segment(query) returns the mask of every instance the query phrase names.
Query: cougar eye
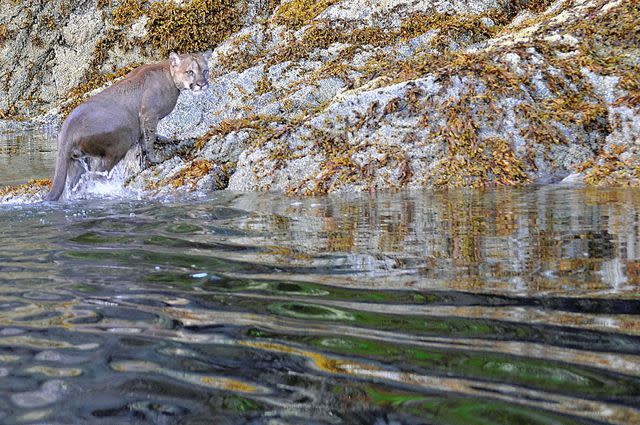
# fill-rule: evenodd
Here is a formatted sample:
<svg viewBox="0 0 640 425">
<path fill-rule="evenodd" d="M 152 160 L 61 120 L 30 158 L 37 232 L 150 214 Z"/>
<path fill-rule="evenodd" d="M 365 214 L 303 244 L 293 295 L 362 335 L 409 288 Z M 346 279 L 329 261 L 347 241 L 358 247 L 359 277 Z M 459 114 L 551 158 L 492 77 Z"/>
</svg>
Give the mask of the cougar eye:
<svg viewBox="0 0 640 425">
<path fill-rule="evenodd" d="M 208 79 L 209 77 L 209 71 L 204 71 L 203 75 L 205 79 Z"/>
<path fill-rule="evenodd" d="M 188 72 L 187 70 L 187 75 L 191 77 L 195 76 L 194 75 L 194 71 L 193 70 L 189 70 Z"/>
</svg>

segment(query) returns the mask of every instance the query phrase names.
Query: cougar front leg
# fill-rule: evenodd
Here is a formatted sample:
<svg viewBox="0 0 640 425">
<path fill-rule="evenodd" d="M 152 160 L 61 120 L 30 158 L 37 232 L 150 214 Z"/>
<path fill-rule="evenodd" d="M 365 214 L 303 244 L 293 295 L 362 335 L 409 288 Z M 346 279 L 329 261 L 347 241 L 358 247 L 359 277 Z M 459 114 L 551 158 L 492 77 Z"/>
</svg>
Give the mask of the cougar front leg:
<svg viewBox="0 0 640 425">
<path fill-rule="evenodd" d="M 154 145 L 156 138 L 158 120 L 155 116 L 141 116 L 142 136 L 142 153 L 144 158 L 145 156 L 151 164 L 157 164 L 161 161 L 155 151 Z"/>
</svg>

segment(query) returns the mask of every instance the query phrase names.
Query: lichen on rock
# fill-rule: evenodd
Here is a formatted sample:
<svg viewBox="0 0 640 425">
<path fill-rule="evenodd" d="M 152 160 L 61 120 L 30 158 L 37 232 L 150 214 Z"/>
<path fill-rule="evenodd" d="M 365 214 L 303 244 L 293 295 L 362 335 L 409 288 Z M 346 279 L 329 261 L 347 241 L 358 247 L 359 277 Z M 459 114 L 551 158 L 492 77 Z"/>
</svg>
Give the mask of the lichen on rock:
<svg viewBox="0 0 640 425">
<path fill-rule="evenodd" d="M 189 148 L 167 163 L 130 180 L 139 182 L 156 173 L 155 185 L 196 189 L 204 176 L 213 176 L 223 184 L 203 187 L 228 187 L 234 190 L 277 190 L 297 194 L 410 188 L 515 186 L 559 181 L 567 176 L 591 185 L 640 185 L 637 142 L 640 138 L 640 32 L 640 11 L 635 3 L 622 0 L 475 0 L 470 2 L 444 1 L 295 0 L 229 3 L 222 0 L 100 2 L 104 20 L 97 46 L 107 53 L 94 55 L 93 68 L 65 99 L 68 108 L 82 100 L 82 95 L 123 74 L 118 70 L 138 59 L 160 57 L 172 49 L 200 50 L 212 47 L 210 90 L 202 96 L 182 95 L 174 112 L 159 125 L 160 135 L 175 140 L 190 140 Z M 0 39 L 7 50 L 12 42 L 7 35 L 21 32 L 14 24 L 0 21 Z M 95 14 L 77 4 L 64 22 Z M 5 115 L 26 101 L 8 102 Z"/>
</svg>

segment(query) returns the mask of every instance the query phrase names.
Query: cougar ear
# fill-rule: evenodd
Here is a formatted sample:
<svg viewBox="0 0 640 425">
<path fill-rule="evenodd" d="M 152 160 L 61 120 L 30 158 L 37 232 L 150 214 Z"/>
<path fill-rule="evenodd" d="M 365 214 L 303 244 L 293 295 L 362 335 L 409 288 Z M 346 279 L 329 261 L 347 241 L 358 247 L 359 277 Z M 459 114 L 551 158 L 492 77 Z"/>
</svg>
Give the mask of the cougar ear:
<svg viewBox="0 0 640 425">
<path fill-rule="evenodd" d="M 213 52 L 213 50 L 207 50 L 207 51 L 202 54 L 202 55 L 204 59 L 207 63 L 209 62 L 212 56 Z"/>
<path fill-rule="evenodd" d="M 173 52 L 171 52 L 169 56 L 169 58 L 171 62 L 171 66 L 175 67 L 179 65 L 181 61 L 180 57 L 177 53 Z"/>
</svg>

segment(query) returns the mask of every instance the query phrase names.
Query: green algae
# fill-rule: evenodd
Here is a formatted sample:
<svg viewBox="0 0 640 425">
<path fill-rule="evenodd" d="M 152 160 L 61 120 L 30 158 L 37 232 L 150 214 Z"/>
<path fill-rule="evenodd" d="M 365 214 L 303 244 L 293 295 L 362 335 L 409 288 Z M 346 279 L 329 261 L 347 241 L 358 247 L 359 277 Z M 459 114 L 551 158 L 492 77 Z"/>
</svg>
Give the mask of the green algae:
<svg viewBox="0 0 640 425">
<path fill-rule="evenodd" d="M 573 425 L 587 423 L 579 419 L 566 417 L 561 415 L 531 408 L 513 403 L 469 397 L 453 396 L 423 395 L 371 386 L 365 391 L 372 402 L 379 405 L 402 409 L 418 417 L 444 425 L 502 425 L 520 424 L 543 425 Z"/>
<path fill-rule="evenodd" d="M 317 350 L 343 356 L 356 357 L 387 364 L 400 365 L 403 371 L 410 371 L 432 375 L 466 378 L 486 381 L 508 383 L 538 390 L 580 396 L 624 400 L 640 396 L 640 381 L 633 377 L 604 371 L 599 369 L 551 360 L 547 360 L 482 351 L 427 348 L 362 338 L 343 336 L 309 336 L 287 335 L 253 329 L 248 334 L 254 337 L 290 341 L 312 347 Z"/>
</svg>

